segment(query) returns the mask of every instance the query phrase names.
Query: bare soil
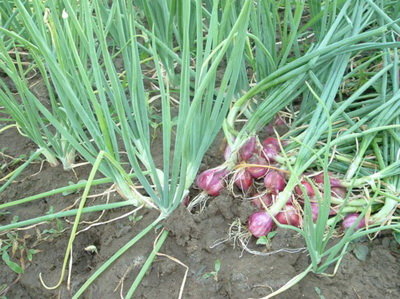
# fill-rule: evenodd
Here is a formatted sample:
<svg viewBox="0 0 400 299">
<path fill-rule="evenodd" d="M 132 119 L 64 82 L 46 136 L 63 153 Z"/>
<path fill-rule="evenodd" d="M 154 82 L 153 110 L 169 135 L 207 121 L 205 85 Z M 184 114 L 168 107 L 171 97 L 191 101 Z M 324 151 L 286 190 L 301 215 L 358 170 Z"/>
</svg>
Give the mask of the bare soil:
<svg viewBox="0 0 400 299">
<path fill-rule="evenodd" d="M 306 252 L 294 253 L 278 253 L 268 256 L 260 256 L 248 253 L 229 241 L 218 244 L 219 240 L 226 239 L 230 225 L 238 218 L 244 221 L 250 212 L 249 205 L 240 197 L 223 194 L 210 202 L 202 214 L 192 215 L 182 206 L 164 223 L 170 233 L 160 252 L 175 258 L 187 266 L 189 270 L 182 298 L 258 298 L 267 295 L 280 287 L 308 266 L 309 260 Z M 24 262 L 25 271 L 21 276 L 13 272 L 0 259 L 0 286 L 6 287 L 5 298 L 70 298 L 92 273 L 114 253 L 131 239 L 157 216 L 155 212 L 142 209 L 134 216 L 143 218 L 137 222 L 126 217 L 107 224 L 96 226 L 78 235 L 74 244 L 70 288 L 65 277 L 60 288 L 53 290 L 46 290 L 39 281 L 39 272 L 50 287 L 58 281 L 73 219 L 71 217 L 38 225 L 26 230 L 13 231 L 8 235 L 0 235 L 2 240 L 17 236 L 21 247 L 38 249 L 31 262 L 18 249 L 12 258 L 16 263 Z M 352 252 L 347 254 L 334 277 L 309 275 L 298 284 L 276 298 L 400 298 L 400 256 L 392 238 L 384 234 L 372 241 L 362 240 L 370 249 L 366 261 L 359 261 Z M 130 249 L 103 274 L 85 294 L 82 298 L 120 298 L 121 284 L 125 295 L 152 248 L 153 243 L 160 231 L 156 229 Z M 86 179 L 91 168 L 87 166 L 77 168 L 76 173 L 63 171 L 62 167 L 50 168 L 47 163 L 37 163 L 28 167 L 19 178 L 0 195 L 0 204 L 68 185 L 69 181 L 75 183 L 80 179 Z M 177 298 L 185 273 L 185 268 L 165 256 L 158 256 L 135 294 L 135 298 Z M 8 214 L 0 215 L 0 225 L 9 224 L 16 215 L 22 220 L 44 215 L 51 210 L 58 211 L 69 207 L 79 198 L 80 193 L 66 195 L 59 195 L 34 201 L 30 203 L 7 209 Z M 7 155 L 18 156 L 34 150 L 33 144 L 19 135 L 16 130 L 10 129 L 0 135 L 0 149 Z M 300 248 L 304 246 L 303 239 L 291 231 L 279 230 L 269 250 L 284 248 Z M 104 222 L 132 211 L 131 207 L 106 211 L 99 221 L 100 213 L 85 215 L 82 220 Z M 216 166 L 222 153 L 217 149 L 209 152 L 203 167 Z M 205 278 L 205 274 L 214 271 L 215 260 L 220 260 L 221 268 L 217 275 Z M 89 206 L 107 201 L 107 196 L 98 196 L 88 201 Z M 99 194 L 105 191 L 109 186 L 95 186 L 90 194 Z M 266 247 L 258 246 L 252 241 L 247 245 L 254 250 L 267 251 Z M 112 193 L 109 198 L 110 202 L 122 200 L 117 193 Z M 93 244 L 97 249 L 96 253 L 84 249 Z M 87 227 L 89 223 L 81 223 L 79 229 Z"/>
</svg>

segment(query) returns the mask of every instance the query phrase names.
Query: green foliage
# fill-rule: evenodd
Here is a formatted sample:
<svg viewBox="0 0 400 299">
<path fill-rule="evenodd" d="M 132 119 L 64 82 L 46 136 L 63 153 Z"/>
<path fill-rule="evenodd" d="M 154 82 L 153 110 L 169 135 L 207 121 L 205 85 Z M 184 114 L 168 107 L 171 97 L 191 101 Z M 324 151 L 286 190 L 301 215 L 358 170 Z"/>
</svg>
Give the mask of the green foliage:
<svg viewBox="0 0 400 299">
<path fill-rule="evenodd" d="M 16 263 L 11 260 L 9 255 L 8 254 L 7 249 L 9 248 L 1 248 L 2 254 L 2 259 L 9 268 L 13 271 L 18 274 L 22 274 L 24 271 L 24 269 Z"/>
<path fill-rule="evenodd" d="M 35 249 L 27 247 L 26 242 L 26 237 L 20 238 L 17 233 L 9 233 L 3 236 L 0 240 L 0 253 L 2 260 L 8 268 L 17 274 L 24 274 L 24 264 L 23 260 L 26 258 L 30 263 L 33 259 L 33 255 L 38 253 L 39 251 Z M 17 255 L 19 255 L 20 263 L 16 262 Z"/>
<path fill-rule="evenodd" d="M 77 189 L 73 189 L 62 192 L 63 197 L 64 196 L 67 196 L 71 194 L 79 193 L 82 190 L 79 188 Z M 76 183 L 79 184 L 85 184 L 86 182 L 86 180 L 80 180 Z M 74 182 L 70 181 L 68 183 L 69 186 L 74 186 L 75 184 Z"/>
<path fill-rule="evenodd" d="M 208 272 L 202 275 L 202 278 L 205 279 L 212 277 L 215 281 L 218 281 L 218 274 L 221 268 L 221 261 L 218 259 L 217 259 L 214 264 L 214 271 Z"/>
<path fill-rule="evenodd" d="M 273 232 L 269 232 L 266 236 L 261 236 L 261 237 L 257 239 L 256 244 L 259 245 L 263 245 L 267 246 L 267 247 L 271 245 L 272 240 L 275 236 L 277 233 L 277 231 L 271 231 Z"/>
</svg>

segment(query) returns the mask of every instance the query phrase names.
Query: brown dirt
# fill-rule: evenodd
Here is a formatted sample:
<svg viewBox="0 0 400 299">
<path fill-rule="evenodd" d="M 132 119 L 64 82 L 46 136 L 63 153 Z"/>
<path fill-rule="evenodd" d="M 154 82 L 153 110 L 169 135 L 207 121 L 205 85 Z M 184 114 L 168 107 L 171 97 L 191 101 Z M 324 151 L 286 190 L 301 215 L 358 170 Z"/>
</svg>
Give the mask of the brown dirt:
<svg viewBox="0 0 400 299">
<path fill-rule="evenodd" d="M 257 298 L 266 295 L 280 287 L 307 267 L 309 260 L 306 253 L 279 253 L 266 257 L 249 254 L 227 242 L 214 246 L 217 240 L 226 238 L 229 227 L 236 218 L 246 219 L 249 212 L 248 204 L 238 197 L 223 194 L 210 202 L 203 214 L 193 216 L 182 206 L 164 223 L 170 234 L 160 251 L 177 259 L 189 267 L 188 275 L 184 290 L 184 298 Z M 38 276 L 41 272 L 46 283 L 52 285 L 58 280 L 71 226 L 66 220 L 73 221 L 73 218 L 62 219 L 61 223 L 66 230 L 61 233 L 44 233 L 45 229 L 56 228 L 56 220 L 28 230 L 18 231 L 18 237 L 25 240 L 26 246 L 41 251 L 33 256 L 32 262 L 25 261 L 25 273 L 19 277 L 0 261 L 0 285 L 9 286 L 6 298 L 69 298 L 86 279 L 115 252 L 133 237 L 157 216 L 154 212 L 142 210 L 136 215 L 144 218 L 135 223 L 127 218 L 108 224 L 94 227 L 78 235 L 74 243 L 71 282 L 71 290 L 67 289 L 66 278 L 59 289 L 48 291 L 41 286 Z M 364 242 L 371 249 L 366 262 L 359 261 L 352 252 L 346 255 L 335 277 L 309 275 L 298 284 L 277 298 L 400 298 L 399 254 L 393 250 L 393 240 L 389 237 L 381 237 L 372 242 Z M 114 292 L 120 281 L 124 281 L 124 295 L 150 252 L 155 238 L 160 231 L 153 231 L 127 252 L 102 275 L 85 294 L 83 298 L 119 298 L 119 288 Z M 75 173 L 62 171 L 62 167 L 52 168 L 45 164 L 39 173 L 40 164 L 32 164 L 0 197 L 0 204 L 67 185 L 69 181 L 76 182 L 87 177 L 91 167 L 79 167 Z M 184 268 L 166 257 L 157 257 L 136 293 L 134 298 L 177 298 L 185 272 Z M 67 208 L 79 197 L 79 193 L 66 196 L 58 195 L 8 209 L 9 214 L 0 216 L 0 225 L 8 224 L 15 215 L 21 220 L 44 215 L 52 206 L 55 211 Z M 15 156 L 33 151 L 32 144 L 12 130 L 8 130 L 0 136 L 0 149 L 8 148 L 5 153 Z M 270 250 L 286 247 L 297 248 L 304 245 L 302 239 L 291 231 L 279 230 Z M 101 222 L 129 212 L 132 208 L 122 208 L 105 212 Z M 210 151 L 203 166 L 210 165 L 214 166 L 220 151 Z M 213 271 L 216 259 L 221 261 L 221 269 L 216 277 L 203 278 L 204 274 Z M 89 200 L 88 205 L 97 204 L 105 201 L 104 196 Z M 92 194 L 102 193 L 108 186 L 93 187 Z M 99 253 L 91 253 L 84 250 L 88 245 L 95 245 Z M 97 219 L 99 214 L 82 217 L 85 221 Z M 248 247 L 262 251 L 263 247 L 256 247 L 253 240 Z M 114 192 L 109 201 L 121 200 Z M 13 259 L 17 262 L 20 256 L 17 251 Z M 0 239 L 6 240 L 7 235 L 1 235 Z M 89 224 L 81 224 L 81 229 Z"/>
</svg>

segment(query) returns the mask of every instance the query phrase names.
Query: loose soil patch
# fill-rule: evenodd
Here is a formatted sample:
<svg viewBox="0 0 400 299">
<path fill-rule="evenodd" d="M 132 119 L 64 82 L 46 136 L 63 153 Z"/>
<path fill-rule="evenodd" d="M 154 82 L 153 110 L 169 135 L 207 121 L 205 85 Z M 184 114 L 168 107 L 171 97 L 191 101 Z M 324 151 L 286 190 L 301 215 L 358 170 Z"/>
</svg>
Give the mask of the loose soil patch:
<svg viewBox="0 0 400 299">
<path fill-rule="evenodd" d="M 184 290 L 184 298 L 255 298 L 264 296 L 277 289 L 308 266 L 309 260 L 306 252 L 294 253 L 281 252 L 268 256 L 257 256 L 244 251 L 238 246 L 234 247 L 231 241 L 217 242 L 227 238 L 229 227 L 238 218 L 244 222 L 251 211 L 248 204 L 242 198 L 224 194 L 210 202 L 203 213 L 194 216 L 181 206 L 164 224 L 171 232 L 160 252 L 177 259 L 189 267 L 188 275 Z M 59 277 L 73 218 L 62 219 L 58 223 L 54 221 L 28 229 L 15 232 L 20 240 L 24 240 L 26 247 L 39 250 L 30 263 L 24 256 L 25 273 L 18 276 L 0 261 L 0 285 L 8 285 L 7 298 L 70 298 L 91 274 L 113 254 L 155 218 L 157 213 L 147 210 L 140 210 L 133 219 L 126 217 L 111 223 L 93 227 L 77 236 L 74 245 L 70 289 L 65 278 L 61 288 L 47 291 L 41 286 L 38 274 L 42 273 L 45 282 L 51 286 L 55 284 Z M 383 235 L 371 242 L 363 240 L 370 250 L 366 261 L 359 261 L 353 253 L 346 254 L 335 277 L 311 275 L 277 298 L 400 298 L 400 257 L 391 237 Z M 120 298 L 121 283 L 125 294 L 151 250 L 159 230 L 152 232 L 134 246 L 106 271 L 85 294 L 83 298 Z M 0 195 L 1 203 L 15 200 L 67 185 L 69 181 L 76 183 L 80 179 L 86 179 L 91 167 L 78 167 L 76 173 L 63 171 L 61 167 L 51 168 L 45 163 L 42 168 L 39 162 L 28 167 L 19 178 Z M 136 293 L 134 298 L 177 298 L 186 269 L 170 259 L 159 256 L 155 261 Z M 50 210 L 59 211 L 72 205 L 80 197 L 79 193 L 64 196 L 60 195 L 42 199 L 6 210 L 11 213 L 0 216 L 0 225 L 9 224 L 16 215 L 22 220 L 43 215 Z M 7 148 L 5 153 L 14 156 L 30 153 L 33 145 L 11 128 L 0 135 L 0 149 Z M 301 237 L 288 230 L 280 230 L 273 241 L 271 250 L 283 248 L 300 248 L 304 246 Z M 104 222 L 129 212 L 132 208 L 128 207 L 105 212 L 100 221 Z M 217 149 L 208 154 L 203 167 L 217 165 L 221 152 Z M 204 278 L 204 274 L 214 271 L 215 260 L 220 260 L 221 268 L 217 275 Z M 105 195 L 88 200 L 88 205 L 99 204 L 108 200 Z M 109 186 L 95 186 L 90 194 L 99 194 L 105 191 Z M 95 221 L 99 214 L 84 215 L 83 221 Z M 267 251 L 262 247 L 257 247 L 253 239 L 248 246 L 259 251 Z M 121 200 L 115 192 L 109 196 L 109 202 Z M 92 244 L 97 248 L 97 253 L 84 250 Z M 22 259 L 17 250 L 13 259 L 19 263 Z M 80 229 L 90 225 L 81 223 Z M 6 239 L 8 235 L 1 235 L 0 239 Z"/>
</svg>

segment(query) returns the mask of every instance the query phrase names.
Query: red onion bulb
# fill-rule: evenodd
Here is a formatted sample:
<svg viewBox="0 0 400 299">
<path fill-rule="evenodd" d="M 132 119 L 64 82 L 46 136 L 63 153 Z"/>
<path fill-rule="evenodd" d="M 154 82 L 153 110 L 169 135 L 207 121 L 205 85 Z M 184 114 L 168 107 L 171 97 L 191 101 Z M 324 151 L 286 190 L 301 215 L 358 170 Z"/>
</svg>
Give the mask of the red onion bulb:
<svg viewBox="0 0 400 299">
<path fill-rule="evenodd" d="M 210 195 L 215 196 L 219 195 L 224 186 L 224 182 L 223 180 L 225 176 L 229 173 L 226 169 L 222 169 L 217 167 L 215 168 L 209 169 L 204 171 L 197 176 L 196 183 L 198 187 L 202 189 Z"/>
<path fill-rule="evenodd" d="M 299 213 L 295 207 L 289 204 L 287 204 L 283 210 L 279 213 L 277 214 L 276 218 L 279 223 L 284 224 L 300 227 L 302 219 Z"/>
<path fill-rule="evenodd" d="M 316 202 L 311 202 L 311 204 L 312 218 L 314 222 L 317 220 L 319 213 L 319 204 Z M 337 214 L 337 211 L 335 211 L 339 208 L 335 207 L 330 207 L 329 215 L 332 216 Z"/>
<path fill-rule="evenodd" d="M 264 184 L 267 189 L 268 190 L 274 193 L 277 193 L 284 190 L 286 183 L 284 176 L 281 172 L 275 170 L 271 170 L 265 175 L 264 180 Z"/>
<path fill-rule="evenodd" d="M 342 199 L 346 197 L 347 192 L 346 188 L 342 187 L 332 187 L 331 190 L 331 196 L 337 198 L 342 198 Z"/>
<path fill-rule="evenodd" d="M 310 183 L 304 180 L 302 180 L 301 183 L 304 187 L 306 190 L 308 197 L 314 197 L 315 193 L 313 188 Z M 294 190 L 297 195 L 301 197 L 302 195 L 303 197 L 303 191 L 301 187 L 300 186 L 296 186 Z"/>
<path fill-rule="evenodd" d="M 252 177 L 257 179 L 263 176 L 268 172 L 268 168 L 266 167 L 259 167 L 253 166 L 255 167 L 248 167 L 247 170 L 251 175 Z M 247 163 L 252 164 L 262 165 L 266 166 L 268 165 L 267 161 L 263 158 L 256 154 L 253 154 L 247 161 Z"/>
<path fill-rule="evenodd" d="M 270 145 L 274 146 L 277 150 L 280 150 L 280 145 L 278 139 L 271 137 L 269 137 L 265 139 L 262 143 L 263 146 Z"/>
<path fill-rule="evenodd" d="M 275 159 L 279 152 L 280 152 L 280 147 L 279 142 L 276 138 L 268 137 L 270 138 L 266 138 L 262 143 L 263 149 L 263 154 L 267 161 L 271 162 L 275 162 Z"/>
<path fill-rule="evenodd" d="M 246 161 L 248 159 L 252 156 L 255 150 L 256 146 L 256 137 L 252 136 L 254 137 L 250 137 L 248 140 L 242 147 L 239 151 L 239 152 L 241 159 Z"/>
<path fill-rule="evenodd" d="M 356 221 L 360 215 L 357 213 L 352 213 L 345 216 L 344 219 L 342 223 L 342 227 L 345 229 L 347 229 L 351 227 Z M 357 226 L 354 228 L 358 229 L 362 228 L 366 226 L 365 218 L 361 219 Z"/>
<path fill-rule="evenodd" d="M 264 204 L 267 208 L 268 207 L 273 204 L 274 199 L 274 195 L 273 195 L 270 193 L 266 193 L 262 194 L 256 194 L 252 200 L 251 203 L 259 209 L 264 209 Z"/>
<path fill-rule="evenodd" d="M 243 191 L 247 191 L 252 185 L 253 183 L 253 179 L 249 172 L 244 169 L 240 170 L 234 175 L 234 183 L 237 187 Z"/>
<path fill-rule="evenodd" d="M 331 172 L 328 172 L 328 173 L 330 184 L 332 188 L 337 187 L 342 187 L 343 189 L 343 185 L 341 182 L 338 178 L 333 177 Z M 324 182 L 324 173 L 319 173 L 319 174 L 313 177 L 312 179 L 318 184 L 323 184 Z"/>
<path fill-rule="evenodd" d="M 265 236 L 274 229 L 275 225 L 275 224 L 272 218 L 267 212 L 263 211 L 259 211 L 252 214 L 248 219 L 248 229 L 252 234 L 253 236 L 258 237 Z"/>
</svg>

